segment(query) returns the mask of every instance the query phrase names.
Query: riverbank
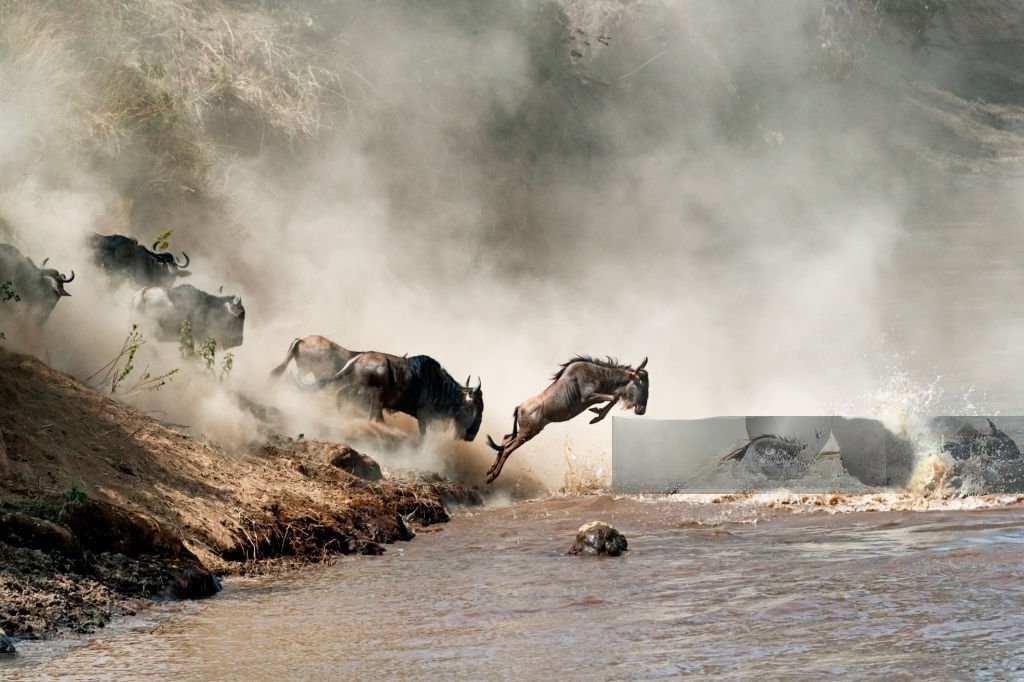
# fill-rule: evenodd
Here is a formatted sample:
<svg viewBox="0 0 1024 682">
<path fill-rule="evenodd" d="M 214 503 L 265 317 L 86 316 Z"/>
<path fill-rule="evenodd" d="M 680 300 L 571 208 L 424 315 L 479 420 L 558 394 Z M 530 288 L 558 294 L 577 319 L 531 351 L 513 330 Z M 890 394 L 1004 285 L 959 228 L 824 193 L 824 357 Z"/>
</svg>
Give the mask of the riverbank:
<svg viewBox="0 0 1024 682">
<path fill-rule="evenodd" d="M 448 505 L 481 505 L 479 492 L 439 477 L 402 480 L 383 476 L 376 462 L 344 444 L 269 435 L 263 444 L 233 453 L 194 438 L 91 389 L 34 358 L 0 349 L 0 628 L 13 637 L 47 637 L 63 632 L 88 633 L 120 616 L 134 614 L 156 600 L 206 597 L 217 593 L 222 576 L 260 573 L 280 568 L 330 562 L 339 554 L 380 554 L 389 544 L 413 539 L 417 528 L 449 520 Z"/>
</svg>

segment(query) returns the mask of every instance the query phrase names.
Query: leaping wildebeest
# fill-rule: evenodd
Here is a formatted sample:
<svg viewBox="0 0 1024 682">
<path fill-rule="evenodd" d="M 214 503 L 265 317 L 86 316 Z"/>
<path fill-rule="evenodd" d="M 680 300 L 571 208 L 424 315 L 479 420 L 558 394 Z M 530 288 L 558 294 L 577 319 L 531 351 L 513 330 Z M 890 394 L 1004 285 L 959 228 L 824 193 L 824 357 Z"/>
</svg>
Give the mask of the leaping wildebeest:
<svg viewBox="0 0 1024 682">
<path fill-rule="evenodd" d="M 424 437 L 428 425 L 435 420 L 449 420 L 454 426 L 458 440 L 473 441 L 481 425 L 483 410 L 482 388 L 479 379 L 476 387 L 471 387 L 469 376 L 464 386 L 454 379 L 434 358 L 424 355 L 402 357 L 375 351 L 368 351 L 357 355 L 347 362 L 341 370 L 321 384 L 339 384 L 338 396 L 362 402 L 369 408 L 369 419 L 383 423 L 383 410 L 399 411 L 417 419 L 420 435 Z"/>
<path fill-rule="evenodd" d="M 172 288 L 160 287 L 145 287 L 134 295 L 131 302 L 132 311 L 143 319 L 154 323 L 157 339 L 161 341 L 179 341 L 183 323 L 188 321 L 194 342 L 202 343 L 209 338 L 214 338 L 219 349 L 228 349 L 242 345 L 245 313 L 240 296 L 236 295 L 212 295 L 186 283 Z"/>
<path fill-rule="evenodd" d="M 588 408 L 598 415 L 590 420 L 591 425 L 604 419 L 615 404 L 621 402 L 624 409 L 632 408 L 637 415 L 645 414 L 649 388 L 649 378 L 646 370 L 647 358 L 636 368 L 619 364 L 612 359 L 600 360 L 585 356 L 578 356 L 561 365 L 550 385 L 540 393 L 522 402 L 513 412 L 513 431 L 504 437 L 500 446 L 488 435 L 487 444 L 498 453 L 487 474 L 487 483 L 491 483 L 499 476 L 505 462 L 513 452 L 538 434 L 548 423 L 568 421 Z M 603 402 L 607 404 L 599 408 L 593 406 Z"/>
<path fill-rule="evenodd" d="M 345 348 L 323 336 L 317 335 L 310 335 L 302 338 L 296 338 L 291 342 L 284 360 L 270 372 L 271 378 L 278 378 L 283 374 L 290 363 L 294 362 L 299 378 L 312 373 L 314 381 L 310 386 L 317 386 L 339 373 L 349 361 L 360 353 Z M 307 386 L 306 382 L 297 381 L 300 385 Z"/>
<path fill-rule="evenodd" d="M 96 265 L 109 274 L 130 279 L 140 286 L 172 286 L 178 277 L 185 277 L 192 274 L 185 269 L 191 263 L 188 255 L 183 252 L 183 262 L 179 262 L 171 252 L 155 252 L 156 243 L 153 250 L 140 245 L 137 239 L 119 234 L 103 235 L 93 233 L 90 237 L 90 245 L 92 249 L 93 261 Z"/>
<path fill-rule="evenodd" d="M 46 323 L 60 298 L 72 295 L 63 286 L 75 278 L 73 270 L 70 276 L 65 276 L 55 269 L 44 267 L 49 259 L 44 260 L 41 267 L 36 265 L 11 244 L 0 244 L 0 285 L 10 282 L 10 293 L 16 298 L 6 304 L 17 306 L 14 313 L 23 312 L 25 321 L 37 328 Z"/>
</svg>

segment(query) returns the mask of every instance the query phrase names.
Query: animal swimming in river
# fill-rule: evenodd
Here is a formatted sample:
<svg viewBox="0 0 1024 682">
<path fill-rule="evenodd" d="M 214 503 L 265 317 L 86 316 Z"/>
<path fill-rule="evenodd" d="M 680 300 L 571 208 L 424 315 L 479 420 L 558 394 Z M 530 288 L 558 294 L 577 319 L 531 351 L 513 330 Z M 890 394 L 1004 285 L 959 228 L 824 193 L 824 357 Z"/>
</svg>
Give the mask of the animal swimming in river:
<svg viewBox="0 0 1024 682">
<path fill-rule="evenodd" d="M 487 472 L 487 483 L 493 482 L 500 474 L 505 462 L 513 452 L 538 434 L 548 423 L 568 421 L 588 408 L 598 415 L 590 420 L 591 425 L 604 419 L 615 404 L 621 402 L 624 409 L 632 408 L 637 415 L 643 415 L 646 411 L 649 389 L 649 377 L 646 369 L 647 357 L 635 368 L 617 363 L 614 359 L 600 360 L 580 355 L 562 364 L 552 378 L 552 383 L 540 393 L 525 400 L 513 410 L 513 431 L 505 436 L 500 446 L 488 435 L 487 444 L 498 453 L 494 462 Z M 594 406 L 603 402 L 607 403 L 599 408 Z"/>
</svg>

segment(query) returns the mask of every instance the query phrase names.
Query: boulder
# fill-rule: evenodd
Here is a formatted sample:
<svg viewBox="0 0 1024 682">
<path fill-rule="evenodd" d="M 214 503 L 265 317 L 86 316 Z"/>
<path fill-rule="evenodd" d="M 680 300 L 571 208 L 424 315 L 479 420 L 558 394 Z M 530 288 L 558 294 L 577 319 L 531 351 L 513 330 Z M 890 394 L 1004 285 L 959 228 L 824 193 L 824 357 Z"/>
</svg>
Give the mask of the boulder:
<svg viewBox="0 0 1024 682">
<path fill-rule="evenodd" d="M 331 458 L 330 464 L 360 478 L 370 481 L 380 481 L 383 477 L 383 473 L 378 463 L 367 455 L 361 453 L 346 445 L 342 445 Z"/>
<path fill-rule="evenodd" d="M 592 521 L 581 526 L 577 532 L 576 539 L 568 554 L 573 555 L 585 555 L 596 556 L 601 555 L 618 556 L 628 549 L 626 538 L 617 530 L 609 524 L 599 521 Z"/>
</svg>

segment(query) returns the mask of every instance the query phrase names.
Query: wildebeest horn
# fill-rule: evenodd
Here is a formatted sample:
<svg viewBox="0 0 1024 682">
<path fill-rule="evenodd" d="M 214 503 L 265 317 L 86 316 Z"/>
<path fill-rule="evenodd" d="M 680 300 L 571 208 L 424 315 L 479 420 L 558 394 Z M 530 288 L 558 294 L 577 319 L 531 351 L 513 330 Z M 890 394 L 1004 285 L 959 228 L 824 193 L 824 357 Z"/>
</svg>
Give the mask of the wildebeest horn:
<svg viewBox="0 0 1024 682">
<path fill-rule="evenodd" d="M 182 253 L 185 260 L 183 264 L 177 262 L 177 259 L 174 260 L 175 265 L 179 268 L 185 268 L 189 266 L 190 260 L 187 254 L 183 251 Z"/>
<path fill-rule="evenodd" d="M 637 373 L 643 369 L 647 363 L 648 359 L 645 355 L 645 357 L 640 365 L 636 368 L 635 372 L 637 372 Z"/>
<path fill-rule="evenodd" d="M 478 375 L 478 382 L 477 387 L 473 390 L 477 391 L 480 391 L 482 386 L 482 381 L 480 377 Z"/>
<path fill-rule="evenodd" d="M 157 252 L 158 250 L 158 246 L 161 242 L 158 240 L 156 241 L 155 241 L 151 248 L 152 251 Z"/>
<path fill-rule="evenodd" d="M 75 275 L 74 271 L 72 269 L 70 277 L 66 277 L 58 273 L 59 280 L 63 283 L 69 283 L 74 279 Z"/>
</svg>

